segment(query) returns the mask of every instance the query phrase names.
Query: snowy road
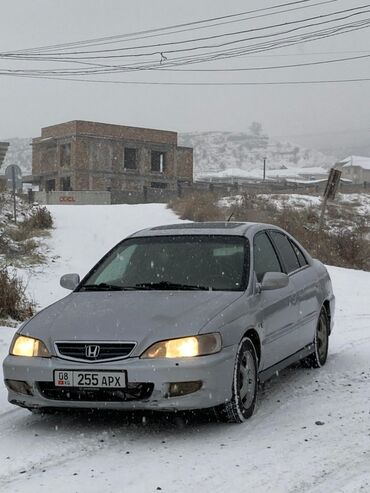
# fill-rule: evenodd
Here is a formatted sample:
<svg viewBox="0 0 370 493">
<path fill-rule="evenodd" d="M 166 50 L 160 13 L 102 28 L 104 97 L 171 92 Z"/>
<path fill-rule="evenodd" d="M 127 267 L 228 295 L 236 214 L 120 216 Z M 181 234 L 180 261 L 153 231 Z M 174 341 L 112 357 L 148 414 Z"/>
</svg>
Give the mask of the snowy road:
<svg viewBox="0 0 370 493">
<path fill-rule="evenodd" d="M 294 492 L 335 493 L 370 492 L 370 273 L 330 268 L 337 301 L 337 310 L 328 363 L 322 370 L 293 369 L 285 371 L 267 383 L 261 394 L 256 415 L 243 425 L 227 425 L 210 422 L 202 415 L 185 419 L 159 414 L 122 415 L 118 414 L 36 416 L 7 404 L 5 387 L 0 387 L 0 492 L 100 492 L 188 492 Z M 141 206 L 120 206 L 107 210 L 104 206 L 75 208 L 72 218 L 63 205 L 52 208 L 57 227 L 49 243 L 52 254 L 60 256 L 50 266 L 39 270 L 30 281 L 29 288 L 42 306 L 66 293 L 57 288 L 60 273 L 75 271 L 82 273 L 109 247 L 125 235 L 144 226 L 175 221 L 176 217 L 162 206 Z M 14 329 L 0 328 L 0 358 L 5 357 Z"/>
</svg>

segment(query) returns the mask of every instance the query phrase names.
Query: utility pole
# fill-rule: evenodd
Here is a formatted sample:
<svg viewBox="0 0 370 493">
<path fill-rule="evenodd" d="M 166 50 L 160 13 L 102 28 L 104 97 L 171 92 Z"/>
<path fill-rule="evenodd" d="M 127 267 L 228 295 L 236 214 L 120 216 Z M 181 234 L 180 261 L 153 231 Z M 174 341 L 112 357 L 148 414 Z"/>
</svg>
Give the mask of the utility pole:
<svg viewBox="0 0 370 493">
<path fill-rule="evenodd" d="M 337 190 L 339 186 L 341 175 L 341 171 L 332 168 L 329 173 L 329 174 L 326 186 L 323 197 L 319 222 L 319 231 L 321 231 L 323 227 L 324 223 L 324 218 L 328 199 L 334 200 Z"/>
<path fill-rule="evenodd" d="M 9 165 L 5 170 L 5 174 L 8 191 L 10 189 L 13 196 L 14 218 L 14 222 L 17 222 L 16 199 L 16 193 L 17 189 L 21 189 L 22 185 L 22 173 L 20 168 L 16 165 Z"/>
<path fill-rule="evenodd" d="M 263 181 L 265 181 L 266 177 L 266 157 L 264 157 L 263 160 Z"/>
<path fill-rule="evenodd" d="M 13 197 L 14 215 L 14 219 L 15 225 L 17 222 L 16 203 L 16 180 L 15 167 L 13 167 L 11 168 L 12 174 L 12 187 Z"/>
</svg>

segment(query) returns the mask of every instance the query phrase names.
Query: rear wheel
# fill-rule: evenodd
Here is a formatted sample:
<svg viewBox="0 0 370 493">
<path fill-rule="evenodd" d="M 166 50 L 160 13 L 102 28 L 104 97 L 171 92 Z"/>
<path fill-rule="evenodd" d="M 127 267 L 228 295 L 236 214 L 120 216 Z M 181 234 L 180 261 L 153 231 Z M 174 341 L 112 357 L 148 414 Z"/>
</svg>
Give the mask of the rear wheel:
<svg viewBox="0 0 370 493">
<path fill-rule="evenodd" d="M 328 353 L 329 339 L 329 321 L 326 309 L 322 308 L 319 319 L 317 324 L 314 343 L 314 352 L 305 359 L 304 362 L 306 365 L 312 368 L 319 368 L 323 366 L 326 362 Z"/>
<path fill-rule="evenodd" d="M 238 349 L 234 369 L 232 392 L 232 397 L 228 402 L 216 408 L 216 413 L 219 419 L 226 422 L 240 423 L 251 417 L 254 411 L 257 397 L 258 383 L 258 362 L 255 347 L 250 339 L 246 337 L 241 342 Z"/>
</svg>

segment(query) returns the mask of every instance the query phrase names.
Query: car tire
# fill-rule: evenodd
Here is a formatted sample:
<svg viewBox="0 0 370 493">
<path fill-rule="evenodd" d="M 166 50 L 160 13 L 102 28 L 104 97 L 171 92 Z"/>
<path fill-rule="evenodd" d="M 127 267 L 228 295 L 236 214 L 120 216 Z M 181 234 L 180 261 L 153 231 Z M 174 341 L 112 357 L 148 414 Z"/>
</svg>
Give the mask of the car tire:
<svg viewBox="0 0 370 493">
<path fill-rule="evenodd" d="M 235 423 L 241 423 L 252 416 L 256 405 L 258 386 L 258 362 L 256 350 L 251 339 L 245 336 L 240 343 L 238 349 L 235 362 L 233 374 L 232 395 L 231 399 L 223 405 L 219 406 L 215 409 L 217 418 L 224 422 Z"/>
<path fill-rule="evenodd" d="M 325 365 L 327 359 L 329 342 L 329 332 L 330 328 L 328 315 L 326 309 L 323 307 L 320 314 L 316 329 L 314 343 L 314 352 L 310 355 L 304 360 L 304 366 L 312 368 L 320 368 Z"/>
</svg>

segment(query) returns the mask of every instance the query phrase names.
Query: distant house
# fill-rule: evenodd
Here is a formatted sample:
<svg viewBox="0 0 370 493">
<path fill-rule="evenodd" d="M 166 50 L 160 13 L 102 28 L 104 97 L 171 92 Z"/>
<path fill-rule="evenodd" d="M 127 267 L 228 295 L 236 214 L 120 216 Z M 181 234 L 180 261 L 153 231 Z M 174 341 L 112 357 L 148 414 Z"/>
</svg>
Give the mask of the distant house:
<svg viewBox="0 0 370 493">
<path fill-rule="evenodd" d="M 342 178 L 351 180 L 355 184 L 359 184 L 370 183 L 370 157 L 356 156 L 350 156 L 336 163 L 335 168 L 342 170 Z"/>
<path fill-rule="evenodd" d="M 146 190 L 153 189 L 175 191 L 184 183 L 193 183 L 193 149 L 178 146 L 176 132 L 84 121 L 71 121 L 42 129 L 40 137 L 33 139 L 32 146 L 32 182 L 39 185 L 41 191 L 106 191 L 141 194 Z"/>
</svg>

